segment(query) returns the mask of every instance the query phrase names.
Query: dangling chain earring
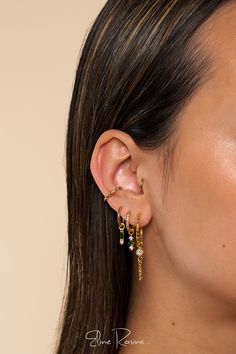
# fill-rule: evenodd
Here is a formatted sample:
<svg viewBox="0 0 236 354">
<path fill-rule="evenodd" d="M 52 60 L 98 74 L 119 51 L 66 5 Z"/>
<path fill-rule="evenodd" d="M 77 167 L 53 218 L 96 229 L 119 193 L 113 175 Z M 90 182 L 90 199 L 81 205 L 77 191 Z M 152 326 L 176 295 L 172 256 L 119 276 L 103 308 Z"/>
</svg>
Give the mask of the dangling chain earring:
<svg viewBox="0 0 236 354">
<path fill-rule="evenodd" d="M 143 252 L 144 254 L 143 247 L 143 230 L 139 223 L 140 219 L 140 215 L 139 213 L 137 217 L 136 230 L 136 243 L 137 245 L 136 254 L 138 257 L 138 272 L 139 280 L 143 279 L 142 278 L 142 270 Z"/>
<path fill-rule="evenodd" d="M 124 230 L 126 226 L 126 228 L 129 234 L 129 240 L 128 244 L 131 251 L 133 251 L 135 244 L 134 237 L 133 235 L 135 230 L 134 229 L 129 223 L 130 215 L 130 210 L 126 215 L 126 219 L 124 219 L 121 215 L 122 206 L 121 208 L 120 206 L 117 212 L 117 220 L 120 233 L 120 244 L 123 245 L 124 243 Z M 138 279 L 142 281 L 143 274 L 142 276 L 142 272 L 143 252 L 144 254 L 143 247 L 143 229 L 140 225 L 140 212 L 137 217 L 136 230 L 136 243 L 137 247 L 136 250 L 136 254 L 138 258 Z M 108 195 L 104 197 L 104 202 L 114 193 L 123 188 L 120 186 L 116 186 Z M 141 185 L 140 187 L 142 191 L 144 181 L 142 177 L 141 182 L 142 180 Z"/>
</svg>

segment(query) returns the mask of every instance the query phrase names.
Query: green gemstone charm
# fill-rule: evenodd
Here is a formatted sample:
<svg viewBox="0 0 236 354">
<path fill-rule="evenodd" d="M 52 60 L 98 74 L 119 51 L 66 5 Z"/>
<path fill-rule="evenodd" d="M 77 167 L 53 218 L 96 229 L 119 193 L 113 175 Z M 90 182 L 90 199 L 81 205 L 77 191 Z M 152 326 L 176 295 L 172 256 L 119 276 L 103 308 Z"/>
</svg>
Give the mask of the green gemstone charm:
<svg viewBox="0 0 236 354">
<path fill-rule="evenodd" d="M 129 236 L 129 240 L 128 245 L 130 250 L 132 251 L 134 250 L 134 246 L 135 244 L 133 235 L 134 231 L 134 228 L 133 227 L 129 227 L 129 232 L 128 230 Z"/>
<path fill-rule="evenodd" d="M 132 252 L 134 248 L 134 240 L 132 239 L 130 239 L 128 243 L 129 247 L 129 248 Z"/>
</svg>

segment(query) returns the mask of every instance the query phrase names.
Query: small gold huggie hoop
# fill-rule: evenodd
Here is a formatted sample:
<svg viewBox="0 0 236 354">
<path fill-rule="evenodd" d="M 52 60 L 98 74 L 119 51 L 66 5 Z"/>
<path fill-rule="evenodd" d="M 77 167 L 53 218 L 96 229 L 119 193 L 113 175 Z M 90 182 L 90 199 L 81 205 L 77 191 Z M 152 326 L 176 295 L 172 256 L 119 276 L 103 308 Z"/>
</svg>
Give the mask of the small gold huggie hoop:
<svg viewBox="0 0 236 354">
<path fill-rule="evenodd" d="M 124 236 L 125 222 L 124 218 L 120 215 L 122 207 L 119 207 L 117 214 L 117 221 L 119 226 L 120 234 L 120 244 L 123 245 L 124 243 Z M 121 220 L 122 218 L 122 222 Z"/>
</svg>

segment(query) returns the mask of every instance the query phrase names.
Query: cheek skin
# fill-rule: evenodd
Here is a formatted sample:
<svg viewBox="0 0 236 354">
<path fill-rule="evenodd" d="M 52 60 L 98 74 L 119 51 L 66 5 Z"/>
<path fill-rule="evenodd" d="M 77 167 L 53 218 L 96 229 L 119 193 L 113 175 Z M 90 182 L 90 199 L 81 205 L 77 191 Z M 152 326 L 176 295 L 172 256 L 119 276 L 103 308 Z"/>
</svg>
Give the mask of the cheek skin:
<svg viewBox="0 0 236 354">
<path fill-rule="evenodd" d="M 181 275 L 204 289 L 220 296 L 233 299 L 236 295 L 236 138 L 230 138 L 226 134 L 205 121 L 199 124 L 194 119 L 183 127 L 183 132 L 180 137 L 178 151 L 178 158 L 175 162 L 175 177 L 168 191 L 165 227 L 165 235 L 163 239 L 167 252 Z"/>
<path fill-rule="evenodd" d="M 162 220 L 162 239 L 166 250 L 179 273 L 191 283 L 221 298 L 234 301 L 236 297 L 236 118 L 236 95 L 236 68 L 235 61 L 236 45 L 235 36 L 236 32 L 235 7 L 232 7 L 226 18 L 222 16 L 206 31 L 206 35 L 202 37 L 202 42 L 213 55 L 215 70 L 214 75 L 194 97 L 181 116 L 179 130 L 179 144 L 173 168 L 174 172 L 174 178 L 169 185 L 166 201 L 166 207 L 163 211 Z"/>
</svg>

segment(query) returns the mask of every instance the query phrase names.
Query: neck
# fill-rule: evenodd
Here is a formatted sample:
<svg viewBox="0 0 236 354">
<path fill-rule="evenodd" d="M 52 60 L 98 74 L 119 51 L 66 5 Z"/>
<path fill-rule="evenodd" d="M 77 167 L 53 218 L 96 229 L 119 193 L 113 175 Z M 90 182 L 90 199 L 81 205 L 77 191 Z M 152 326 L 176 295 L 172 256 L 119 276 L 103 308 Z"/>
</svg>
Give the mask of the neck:
<svg viewBox="0 0 236 354">
<path fill-rule="evenodd" d="M 129 311 L 125 328 L 132 332 L 127 338 L 129 342 L 133 338 L 136 344 L 129 344 L 120 347 L 119 353 L 126 354 L 159 353 L 166 354 L 170 353 L 175 354 L 181 354 L 185 353 L 192 354 L 220 354 L 224 353 L 231 354 L 236 354 L 236 303 L 230 304 L 219 299 L 211 293 L 198 286 L 188 283 L 186 279 L 177 272 L 172 265 L 168 265 L 160 251 L 158 255 L 153 254 L 153 248 L 147 241 L 145 245 L 145 260 L 143 263 L 143 278 L 140 282 L 137 278 L 137 258 L 134 253 L 133 271 L 134 277 Z"/>
</svg>

